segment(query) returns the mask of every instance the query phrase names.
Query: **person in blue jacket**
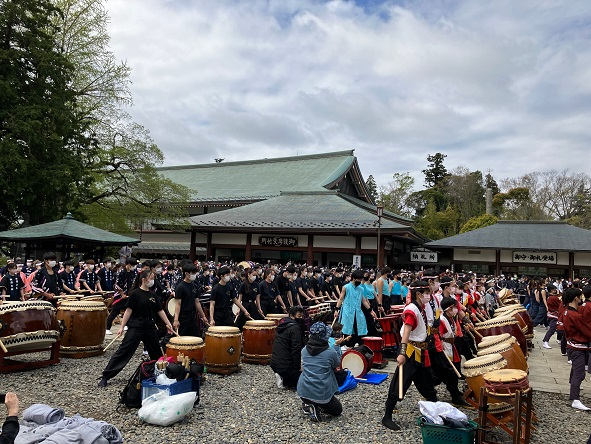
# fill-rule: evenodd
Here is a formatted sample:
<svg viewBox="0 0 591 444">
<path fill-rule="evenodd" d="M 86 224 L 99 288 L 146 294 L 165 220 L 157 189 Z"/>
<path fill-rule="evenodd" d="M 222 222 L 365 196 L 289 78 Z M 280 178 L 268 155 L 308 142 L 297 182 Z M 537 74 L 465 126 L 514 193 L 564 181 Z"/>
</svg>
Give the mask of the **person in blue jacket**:
<svg viewBox="0 0 591 444">
<path fill-rule="evenodd" d="M 308 414 L 312 421 L 319 422 L 323 419 L 320 414 L 324 413 L 334 416 L 339 416 L 342 412 L 342 405 L 335 395 L 339 390 L 334 371 L 340 366 L 340 359 L 335 349 L 329 346 L 328 341 L 332 333 L 332 328 L 318 321 L 310 327 L 309 341 L 301 351 L 303 372 L 299 379 L 297 386 L 297 393 L 303 401 L 302 409 L 304 413 Z"/>
</svg>

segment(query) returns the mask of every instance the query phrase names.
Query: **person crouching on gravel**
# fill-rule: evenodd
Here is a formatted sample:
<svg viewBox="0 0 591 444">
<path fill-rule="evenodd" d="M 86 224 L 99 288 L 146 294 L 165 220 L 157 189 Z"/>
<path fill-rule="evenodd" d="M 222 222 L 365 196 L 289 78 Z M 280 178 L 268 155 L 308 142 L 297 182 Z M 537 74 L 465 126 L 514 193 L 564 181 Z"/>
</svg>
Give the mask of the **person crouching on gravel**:
<svg viewBox="0 0 591 444">
<path fill-rule="evenodd" d="M 332 333 L 332 328 L 318 321 L 310 327 L 310 339 L 302 351 L 302 363 L 303 371 L 297 385 L 297 393 L 302 401 L 302 411 L 309 416 L 312 421 L 319 423 L 322 419 L 321 412 L 334 416 L 339 416 L 342 412 L 342 405 L 335 395 L 339 390 L 334 370 L 340 366 L 340 359 L 334 348 L 329 346 L 328 341 Z"/>
</svg>

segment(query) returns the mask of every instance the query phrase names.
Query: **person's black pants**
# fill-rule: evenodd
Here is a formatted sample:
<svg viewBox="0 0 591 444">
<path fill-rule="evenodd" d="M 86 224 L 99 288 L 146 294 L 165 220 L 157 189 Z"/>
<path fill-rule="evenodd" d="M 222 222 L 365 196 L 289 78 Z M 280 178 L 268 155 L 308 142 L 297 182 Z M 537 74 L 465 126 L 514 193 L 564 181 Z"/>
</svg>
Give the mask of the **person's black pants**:
<svg viewBox="0 0 591 444">
<path fill-rule="evenodd" d="M 298 383 L 301 372 L 295 369 L 288 369 L 288 370 L 277 372 L 282 378 L 284 387 L 291 388 L 296 388 Z"/>
<path fill-rule="evenodd" d="M 549 322 L 549 328 L 545 335 L 543 339 L 543 342 L 548 342 L 554 334 L 556 331 L 556 327 L 558 319 L 556 318 L 548 318 Z"/>
<path fill-rule="evenodd" d="M 368 331 L 366 336 L 379 336 L 375 325 L 376 321 L 371 314 L 371 308 L 367 309 L 362 303 L 362 307 L 361 307 L 365 317 Z"/>
<path fill-rule="evenodd" d="M 322 404 L 311 401 L 305 398 L 301 398 L 304 403 L 314 405 L 322 410 L 322 412 L 333 416 L 337 416 L 341 415 L 342 411 L 342 405 L 338 399 L 334 395 L 329 402 Z"/>
<path fill-rule="evenodd" d="M 275 303 L 273 299 L 261 299 L 260 302 L 261 309 L 265 315 L 269 314 L 270 313 L 276 313 L 276 307 Z"/>
<path fill-rule="evenodd" d="M 391 296 L 389 295 L 382 295 L 382 306 L 384 310 L 384 311 L 387 315 L 391 307 Z"/>
<path fill-rule="evenodd" d="M 403 368 L 403 397 L 408 390 L 413 381 L 415 386 L 421 395 L 428 401 L 437 402 L 437 394 L 434 386 L 433 379 L 430 367 L 424 367 L 413 359 L 407 358 Z M 385 416 L 391 416 L 399 399 L 398 397 L 399 393 L 399 367 L 397 367 L 391 381 L 388 392 L 388 396 L 386 401 Z"/>
<path fill-rule="evenodd" d="M 155 360 L 162 356 L 162 352 L 160 346 L 156 328 L 153 320 L 149 319 L 136 319 L 130 318 L 128 322 L 128 330 L 125 335 L 121 344 L 103 371 L 103 378 L 108 380 L 113 378 L 124 368 L 134 355 L 140 342 L 143 342 L 145 350 L 149 353 L 150 359 Z"/>
<path fill-rule="evenodd" d="M 458 381 L 459 379 L 444 354 L 444 352 L 434 352 L 436 353 L 429 352 L 431 363 L 432 374 L 437 376 L 440 382 L 444 383 L 448 391 L 452 397 L 452 402 L 462 398 L 462 394 L 458 388 Z"/>
</svg>

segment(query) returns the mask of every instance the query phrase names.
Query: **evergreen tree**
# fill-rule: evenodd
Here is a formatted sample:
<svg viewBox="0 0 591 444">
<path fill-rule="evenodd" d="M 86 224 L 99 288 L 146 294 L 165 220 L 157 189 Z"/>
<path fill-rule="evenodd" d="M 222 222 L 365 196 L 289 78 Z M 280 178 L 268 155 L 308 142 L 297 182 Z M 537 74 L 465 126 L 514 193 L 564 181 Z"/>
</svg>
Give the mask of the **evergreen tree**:
<svg viewBox="0 0 591 444">
<path fill-rule="evenodd" d="M 374 202 L 377 202 L 378 198 L 378 194 L 377 185 L 373 175 L 369 175 L 369 176 L 366 181 L 366 186 L 368 190 L 369 194 L 371 198 Z"/>
<path fill-rule="evenodd" d="M 445 185 L 445 181 L 449 174 L 446 168 L 443 163 L 447 155 L 441 153 L 437 153 L 434 155 L 428 155 L 427 160 L 429 163 L 428 168 L 422 171 L 425 176 L 425 184 L 430 188 L 439 188 Z"/>
<path fill-rule="evenodd" d="M 2 155 L 0 166 L 0 187 L 5 193 L 0 202 L 0 228 L 5 229 L 21 222 L 37 224 L 54 220 L 64 216 L 67 211 L 78 206 L 73 185 L 82 182 L 84 175 L 83 155 L 90 145 L 85 125 L 77 119 L 76 93 L 70 85 L 74 67 L 56 48 L 52 19 L 61 12 L 46 0 L 6 0 L 0 3 L 0 151 Z"/>
</svg>

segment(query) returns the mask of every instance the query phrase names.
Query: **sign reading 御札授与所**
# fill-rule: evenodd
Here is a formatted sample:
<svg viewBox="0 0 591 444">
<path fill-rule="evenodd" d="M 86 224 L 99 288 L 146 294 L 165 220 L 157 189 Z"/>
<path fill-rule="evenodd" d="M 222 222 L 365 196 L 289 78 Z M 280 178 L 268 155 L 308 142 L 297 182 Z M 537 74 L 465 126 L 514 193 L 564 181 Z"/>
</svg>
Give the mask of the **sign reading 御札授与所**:
<svg viewBox="0 0 591 444">
<path fill-rule="evenodd" d="M 547 264 L 557 264 L 557 252 L 544 252 L 522 251 L 512 251 L 512 259 L 513 263 L 524 263 Z"/>
</svg>

